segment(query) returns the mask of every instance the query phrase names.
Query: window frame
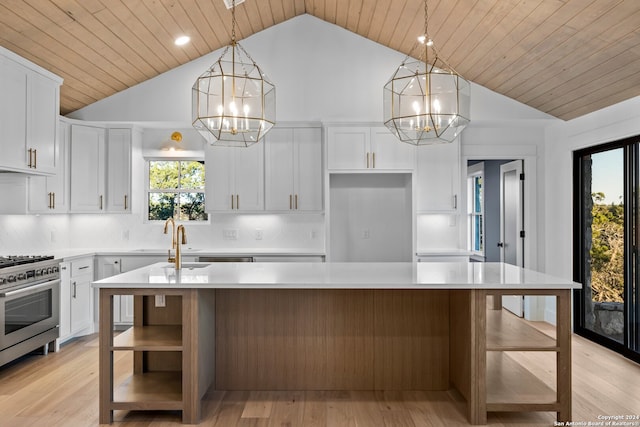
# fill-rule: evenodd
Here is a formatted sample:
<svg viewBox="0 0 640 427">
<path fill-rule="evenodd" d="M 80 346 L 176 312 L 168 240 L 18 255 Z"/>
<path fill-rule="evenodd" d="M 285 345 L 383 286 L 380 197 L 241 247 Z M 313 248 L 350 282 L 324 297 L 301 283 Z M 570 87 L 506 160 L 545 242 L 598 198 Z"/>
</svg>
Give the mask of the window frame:
<svg viewBox="0 0 640 427">
<path fill-rule="evenodd" d="M 204 195 L 205 205 L 205 213 L 208 219 L 202 220 L 175 220 L 193 225 L 202 224 L 210 224 L 211 217 L 210 213 L 206 211 L 206 170 L 205 159 L 197 157 L 145 157 L 145 177 L 144 192 L 145 196 L 144 209 L 144 223 L 162 223 L 167 220 L 157 220 L 149 219 L 149 198 L 151 193 L 197 193 L 201 193 Z M 150 188 L 150 163 L 155 161 L 174 162 L 201 162 L 205 168 L 205 188 L 201 189 L 193 189 L 183 190 L 183 188 L 162 190 Z"/>
<path fill-rule="evenodd" d="M 485 257 L 486 234 L 485 231 L 485 207 L 484 186 L 485 182 L 484 171 L 484 162 L 479 162 L 467 167 L 467 220 L 468 226 L 467 247 L 473 256 Z M 475 211 L 476 190 L 475 181 L 478 176 L 482 179 L 480 206 L 480 213 Z M 480 217 L 481 221 L 480 237 L 481 247 L 481 251 L 475 250 L 475 236 L 476 228 L 475 217 Z"/>
</svg>

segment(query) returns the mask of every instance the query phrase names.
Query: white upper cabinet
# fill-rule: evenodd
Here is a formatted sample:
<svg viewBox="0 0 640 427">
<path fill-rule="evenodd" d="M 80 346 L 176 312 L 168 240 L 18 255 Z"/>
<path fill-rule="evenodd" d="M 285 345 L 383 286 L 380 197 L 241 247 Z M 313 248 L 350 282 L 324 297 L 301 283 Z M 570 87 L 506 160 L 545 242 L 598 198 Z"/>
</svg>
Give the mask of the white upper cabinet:
<svg viewBox="0 0 640 427">
<path fill-rule="evenodd" d="M 273 128 L 267 136 L 265 143 L 265 203 L 267 211 L 307 212 L 322 211 L 322 141 L 320 128 Z"/>
<path fill-rule="evenodd" d="M 457 211 L 458 199 L 460 192 L 460 170 L 459 137 L 451 143 L 430 145 L 417 147 L 417 168 L 416 203 L 418 212 L 445 212 L 452 213 Z"/>
<path fill-rule="evenodd" d="M 73 124 L 71 128 L 70 155 L 70 173 L 71 191 L 70 208 L 71 212 L 103 212 L 106 206 L 105 193 L 106 188 L 105 181 L 106 150 L 105 135 L 105 128 Z"/>
<path fill-rule="evenodd" d="M 0 169 L 35 174 L 52 174 L 56 172 L 56 145 L 57 121 L 59 110 L 59 87 L 62 80 L 52 74 L 5 50 L 0 48 L 0 132 L 3 136 L 0 140 L 0 149 L 3 153 L 0 157 Z"/>
<path fill-rule="evenodd" d="M 112 212 L 131 212 L 131 166 L 132 134 L 130 129 L 118 129 L 114 128 L 108 130 L 107 147 L 107 211 Z"/>
<path fill-rule="evenodd" d="M 71 168 L 71 199 L 70 208 L 71 212 L 96 213 L 104 212 L 117 213 L 131 213 L 131 164 L 132 130 L 127 128 L 120 129 L 116 128 L 108 129 L 98 126 L 89 126 L 73 124 L 71 128 L 70 158 Z"/>
<path fill-rule="evenodd" d="M 415 147 L 401 142 L 384 127 L 360 127 L 350 126 L 348 127 L 328 127 L 328 169 L 333 170 L 357 170 L 368 169 L 391 170 L 413 170 L 415 165 Z"/>
<path fill-rule="evenodd" d="M 401 141 L 386 128 L 380 127 L 371 129 L 371 140 L 372 166 L 377 169 L 382 169 L 413 170 L 415 166 L 416 147 Z"/>
<path fill-rule="evenodd" d="M 205 154 L 206 179 L 207 183 L 205 191 L 206 207 L 207 211 L 249 212 L 264 211 L 264 142 L 259 142 L 247 148 L 231 147 L 207 146 Z"/>
<path fill-rule="evenodd" d="M 28 207 L 30 213 L 38 213 L 42 214 L 51 213 L 64 213 L 68 212 L 69 206 L 69 171 L 68 173 L 69 162 L 68 157 L 71 126 L 61 119 L 58 128 L 58 137 L 56 146 L 55 159 L 56 165 L 55 174 L 50 176 L 41 176 L 31 175 L 29 178 L 29 196 Z"/>
<path fill-rule="evenodd" d="M 32 150 L 32 169 L 39 172 L 52 174 L 56 172 L 56 143 L 59 106 L 59 87 L 57 83 L 37 73 L 30 73 L 29 78 L 28 93 L 27 138 L 28 149 Z"/>
</svg>

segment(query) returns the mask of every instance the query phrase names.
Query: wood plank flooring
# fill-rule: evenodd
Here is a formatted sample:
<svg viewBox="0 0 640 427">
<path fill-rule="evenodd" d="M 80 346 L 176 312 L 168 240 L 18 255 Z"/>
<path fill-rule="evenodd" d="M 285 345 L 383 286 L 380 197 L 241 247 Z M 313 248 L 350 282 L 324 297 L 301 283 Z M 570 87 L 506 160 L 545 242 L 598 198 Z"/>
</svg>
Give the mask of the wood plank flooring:
<svg viewBox="0 0 640 427">
<path fill-rule="evenodd" d="M 204 402 L 201 425 L 226 427 L 263 426 L 362 426 L 443 427 L 468 425 L 461 409 L 461 397 L 455 392 L 427 392 L 413 391 L 391 392 L 353 391 L 233 392 L 209 391 Z M 75 340 L 62 347 L 62 351 L 45 356 L 29 355 L 0 368 L 0 427 L 42 426 L 55 427 L 98 426 L 98 340 L 96 334 Z M 640 366 L 608 350 L 577 336 L 573 336 L 573 421 L 596 422 L 599 415 L 640 415 Z M 116 412 L 114 425 L 130 427 L 155 426 L 181 426 L 181 412 Z M 552 426 L 556 416 L 551 413 L 490 413 L 488 419 L 489 426 Z M 516 361 L 527 365 L 543 382 L 553 385 L 555 374 L 553 354 L 537 353 L 518 353 L 512 356 Z M 116 369 L 126 370 L 132 363 L 129 352 L 117 352 Z"/>
</svg>

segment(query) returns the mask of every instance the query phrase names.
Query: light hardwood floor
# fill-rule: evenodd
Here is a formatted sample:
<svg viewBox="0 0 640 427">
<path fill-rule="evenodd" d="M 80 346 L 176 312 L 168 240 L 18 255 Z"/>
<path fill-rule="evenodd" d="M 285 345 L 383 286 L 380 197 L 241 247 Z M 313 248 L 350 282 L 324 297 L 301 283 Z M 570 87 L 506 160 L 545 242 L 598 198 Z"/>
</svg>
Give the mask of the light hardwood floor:
<svg viewBox="0 0 640 427">
<path fill-rule="evenodd" d="M 335 392 L 234 392 L 212 391 L 207 394 L 203 409 L 201 425 L 226 427 L 235 426 L 399 426 L 403 427 L 422 426 L 443 427 L 468 425 L 461 409 L 460 398 L 455 392 L 371 392 L 367 391 Z M 78 339 L 64 346 L 61 352 L 45 356 L 29 355 L 0 368 L 0 427 L 40 426 L 81 427 L 98 425 L 98 338 L 94 335 Z M 640 366 L 578 336 L 573 336 L 573 421 L 596 422 L 599 416 L 614 415 L 640 415 Z M 180 412 L 116 412 L 114 425 L 128 426 L 181 426 Z M 547 413 L 490 413 L 488 419 L 489 426 L 553 426 L 556 414 Z M 546 382 L 554 384 L 555 362 L 552 354 L 536 353 L 522 353 L 513 356 Z M 124 367 L 132 364 L 128 353 L 117 353 L 116 366 Z"/>
</svg>

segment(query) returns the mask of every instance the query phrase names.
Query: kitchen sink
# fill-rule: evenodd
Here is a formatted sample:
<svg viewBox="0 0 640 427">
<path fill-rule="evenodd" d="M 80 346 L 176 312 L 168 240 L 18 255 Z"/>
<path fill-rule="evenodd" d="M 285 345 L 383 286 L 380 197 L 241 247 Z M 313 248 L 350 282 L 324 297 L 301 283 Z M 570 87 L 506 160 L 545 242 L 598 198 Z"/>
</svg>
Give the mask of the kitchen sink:
<svg viewBox="0 0 640 427">
<path fill-rule="evenodd" d="M 210 264 L 208 263 L 183 263 L 182 265 L 182 269 L 192 269 L 205 268 L 210 266 Z"/>
</svg>

